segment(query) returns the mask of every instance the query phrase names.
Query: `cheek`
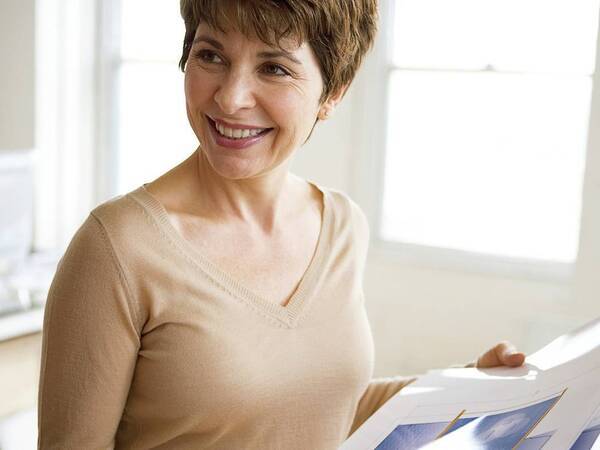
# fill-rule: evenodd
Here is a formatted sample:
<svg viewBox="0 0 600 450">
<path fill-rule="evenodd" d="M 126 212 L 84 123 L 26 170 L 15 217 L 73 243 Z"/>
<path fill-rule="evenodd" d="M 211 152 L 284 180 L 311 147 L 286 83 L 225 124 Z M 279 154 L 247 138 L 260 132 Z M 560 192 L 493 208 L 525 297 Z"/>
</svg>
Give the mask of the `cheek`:
<svg viewBox="0 0 600 450">
<path fill-rule="evenodd" d="M 184 84 L 184 90 L 187 103 L 192 106 L 203 102 L 210 98 L 212 90 L 212 84 L 210 78 L 201 76 L 202 75 L 193 69 L 185 73 Z"/>
<path fill-rule="evenodd" d="M 295 92 L 291 94 L 288 92 L 286 96 L 282 94 L 270 96 L 268 111 L 273 121 L 279 126 L 295 134 L 305 134 L 311 129 L 317 114 L 318 108 L 318 103 L 317 99 L 307 99 L 306 96 L 299 95 Z M 297 139 L 302 139 L 303 136 L 298 136 Z"/>
</svg>

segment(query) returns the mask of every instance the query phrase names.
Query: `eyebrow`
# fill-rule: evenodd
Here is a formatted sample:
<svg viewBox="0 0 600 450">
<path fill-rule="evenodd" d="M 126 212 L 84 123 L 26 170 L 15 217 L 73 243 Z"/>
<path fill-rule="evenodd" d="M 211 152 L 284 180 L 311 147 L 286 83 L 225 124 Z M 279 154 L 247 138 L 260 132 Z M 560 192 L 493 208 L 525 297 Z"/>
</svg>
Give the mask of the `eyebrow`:
<svg viewBox="0 0 600 450">
<path fill-rule="evenodd" d="M 301 61 L 296 58 L 289 52 L 281 50 L 276 51 L 267 51 L 259 52 L 257 56 L 264 59 L 272 58 L 283 57 L 289 60 L 298 65 L 302 65 Z M 208 36 L 204 35 L 200 35 L 194 39 L 193 44 L 195 44 L 198 42 L 205 42 L 222 51 L 224 51 L 224 46 L 218 41 Z"/>
<path fill-rule="evenodd" d="M 302 63 L 290 53 L 285 51 L 266 51 L 258 53 L 258 56 L 262 58 L 272 58 L 283 57 L 291 61 L 296 64 L 301 65 L 302 65 Z"/>
<path fill-rule="evenodd" d="M 197 37 L 196 37 L 193 42 L 192 44 L 196 44 L 198 42 L 205 42 L 222 51 L 224 50 L 224 48 L 222 44 L 218 41 L 205 35 L 201 35 Z"/>
</svg>

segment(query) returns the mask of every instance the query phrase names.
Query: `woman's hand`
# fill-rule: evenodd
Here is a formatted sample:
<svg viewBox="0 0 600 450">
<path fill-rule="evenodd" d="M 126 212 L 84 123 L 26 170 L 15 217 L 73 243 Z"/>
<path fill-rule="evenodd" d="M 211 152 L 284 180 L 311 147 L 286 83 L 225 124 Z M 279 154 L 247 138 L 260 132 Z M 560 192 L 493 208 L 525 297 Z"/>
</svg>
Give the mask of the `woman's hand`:
<svg viewBox="0 0 600 450">
<path fill-rule="evenodd" d="M 525 360 L 525 354 L 517 351 L 515 347 L 510 342 L 504 341 L 498 344 L 480 356 L 475 363 L 470 364 L 466 367 L 486 368 L 490 368 L 502 366 L 517 367 L 522 365 Z"/>
</svg>

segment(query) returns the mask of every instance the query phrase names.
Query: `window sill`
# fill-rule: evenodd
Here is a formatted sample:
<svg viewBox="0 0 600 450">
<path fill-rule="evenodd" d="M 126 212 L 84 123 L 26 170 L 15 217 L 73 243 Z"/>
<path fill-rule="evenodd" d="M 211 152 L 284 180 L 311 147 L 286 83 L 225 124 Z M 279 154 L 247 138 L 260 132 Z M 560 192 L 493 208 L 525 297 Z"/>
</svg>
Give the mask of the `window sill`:
<svg viewBox="0 0 600 450">
<path fill-rule="evenodd" d="M 29 310 L 24 310 L 20 312 L 14 312 L 6 315 L 0 316 L 0 342 L 16 338 L 22 336 L 39 332 L 42 330 L 44 309 L 42 307 Z"/>
<path fill-rule="evenodd" d="M 413 266 L 430 269 L 446 270 L 505 278 L 514 278 L 529 281 L 559 284 L 569 284 L 573 279 L 575 264 L 504 257 L 428 246 L 384 241 L 379 239 L 371 241 L 371 249 L 369 255 L 378 259 L 407 266 Z"/>
</svg>

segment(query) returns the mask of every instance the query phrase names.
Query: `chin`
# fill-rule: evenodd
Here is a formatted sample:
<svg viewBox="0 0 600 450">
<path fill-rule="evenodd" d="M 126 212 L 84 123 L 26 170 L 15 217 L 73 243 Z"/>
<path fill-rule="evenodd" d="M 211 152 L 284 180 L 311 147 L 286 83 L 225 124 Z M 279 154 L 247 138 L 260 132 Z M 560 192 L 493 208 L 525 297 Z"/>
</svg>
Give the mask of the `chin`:
<svg viewBox="0 0 600 450">
<path fill-rule="evenodd" d="M 214 173 L 229 180 L 239 180 L 253 177 L 259 174 L 261 170 L 254 167 L 242 158 L 217 156 L 216 157 L 209 155 L 204 152 L 205 158 Z"/>
</svg>

